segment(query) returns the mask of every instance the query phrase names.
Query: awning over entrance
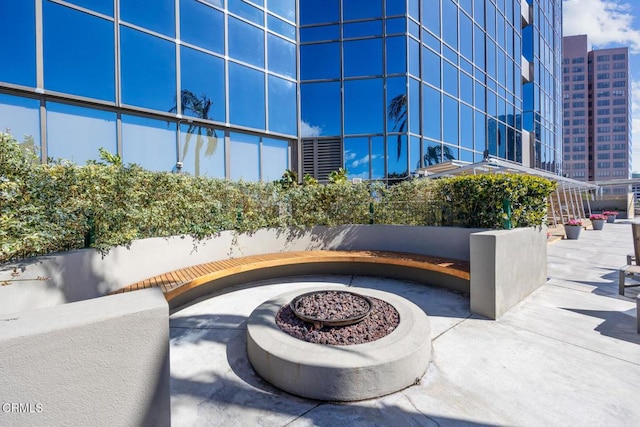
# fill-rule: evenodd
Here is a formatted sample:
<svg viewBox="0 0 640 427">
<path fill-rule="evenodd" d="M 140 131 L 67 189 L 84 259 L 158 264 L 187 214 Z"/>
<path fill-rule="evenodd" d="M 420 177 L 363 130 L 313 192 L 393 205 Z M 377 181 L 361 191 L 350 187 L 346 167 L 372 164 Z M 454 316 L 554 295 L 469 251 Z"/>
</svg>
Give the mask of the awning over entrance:
<svg viewBox="0 0 640 427">
<path fill-rule="evenodd" d="M 420 168 L 417 172 L 419 176 L 431 179 L 452 176 L 471 174 L 500 173 L 525 174 L 543 177 L 558 183 L 558 187 L 549 199 L 549 206 L 548 219 L 550 224 L 556 225 L 573 218 L 578 219 L 583 219 L 591 213 L 589 197 L 582 197 L 582 193 L 588 193 L 598 189 L 598 185 L 591 183 L 579 181 L 543 171 L 527 167 L 520 164 L 492 157 L 476 163 L 469 163 L 458 161 L 451 161 Z"/>
</svg>

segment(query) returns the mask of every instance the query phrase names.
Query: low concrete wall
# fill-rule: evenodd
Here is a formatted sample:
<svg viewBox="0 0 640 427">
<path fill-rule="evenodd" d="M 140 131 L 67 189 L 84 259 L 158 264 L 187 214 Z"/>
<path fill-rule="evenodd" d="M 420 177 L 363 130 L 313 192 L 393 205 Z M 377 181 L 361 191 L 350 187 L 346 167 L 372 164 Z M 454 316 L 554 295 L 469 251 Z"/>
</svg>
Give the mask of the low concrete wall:
<svg viewBox="0 0 640 427">
<path fill-rule="evenodd" d="M 235 236 L 233 232 L 223 232 L 213 238 L 198 242 L 189 237 L 153 238 L 133 242 L 130 248 L 116 247 L 103 257 L 96 250 L 80 250 L 40 257 L 21 263 L 0 266 L 0 281 L 12 278 L 13 268 L 17 269 L 21 281 L 8 286 L 0 287 L 0 313 L 11 313 L 84 300 L 101 296 L 130 284 L 165 272 L 203 263 L 235 257 L 288 251 L 320 249 L 349 250 L 384 250 L 406 252 L 466 260 L 470 259 L 469 234 L 485 230 L 463 228 L 378 225 L 346 225 L 337 227 L 315 227 L 309 230 L 265 229 L 249 234 Z M 47 277 L 46 281 L 29 280 L 37 277 Z"/>
<path fill-rule="evenodd" d="M 159 289 L 149 289 L 132 293 L 117 295 L 11 315 L 0 315 L 0 405 L 0 425 L 42 426 L 53 425 L 166 426 L 170 426 L 169 361 L 169 335 L 168 306 Z"/>
<path fill-rule="evenodd" d="M 486 231 L 473 234 L 470 239 L 471 260 L 470 303 L 471 312 L 493 319 L 497 319 L 547 281 L 547 245 L 546 228 L 521 228 L 512 230 Z"/>
</svg>

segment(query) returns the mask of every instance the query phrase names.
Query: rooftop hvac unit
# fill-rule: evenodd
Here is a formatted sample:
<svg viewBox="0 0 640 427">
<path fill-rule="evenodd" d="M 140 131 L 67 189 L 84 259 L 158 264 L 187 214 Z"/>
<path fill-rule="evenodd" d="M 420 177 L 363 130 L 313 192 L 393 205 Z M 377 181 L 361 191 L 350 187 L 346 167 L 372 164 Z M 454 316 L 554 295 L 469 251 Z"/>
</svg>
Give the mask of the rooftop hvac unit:
<svg viewBox="0 0 640 427">
<path fill-rule="evenodd" d="M 355 184 L 362 183 L 362 178 L 353 178 L 351 182 Z"/>
</svg>

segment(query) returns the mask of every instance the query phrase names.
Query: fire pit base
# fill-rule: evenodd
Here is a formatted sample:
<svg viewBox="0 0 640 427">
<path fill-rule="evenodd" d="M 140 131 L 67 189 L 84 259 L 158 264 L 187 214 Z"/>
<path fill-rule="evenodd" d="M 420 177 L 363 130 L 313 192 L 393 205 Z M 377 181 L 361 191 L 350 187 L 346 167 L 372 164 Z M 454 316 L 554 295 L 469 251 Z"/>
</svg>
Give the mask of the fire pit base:
<svg viewBox="0 0 640 427">
<path fill-rule="evenodd" d="M 431 358 L 431 335 L 429 319 L 421 309 L 409 301 L 394 294 L 370 289 L 348 287 L 349 291 L 384 300 L 394 306 L 400 316 L 400 323 L 392 333 L 378 340 L 369 343 L 347 346 L 335 346 L 309 343 L 295 338 L 280 330 L 275 321 L 277 311 L 305 290 L 286 293 L 263 303 L 252 312 L 247 323 L 247 348 L 249 360 L 256 372 L 273 385 L 292 394 L 313 399 L 333 401 L 353 401 L 378 397 L 404 389 L 420 380 L 428 368 Z M 336 289 L 346 290 L 344 287 L 318 287 L 307 290 Z"/>
</svg>

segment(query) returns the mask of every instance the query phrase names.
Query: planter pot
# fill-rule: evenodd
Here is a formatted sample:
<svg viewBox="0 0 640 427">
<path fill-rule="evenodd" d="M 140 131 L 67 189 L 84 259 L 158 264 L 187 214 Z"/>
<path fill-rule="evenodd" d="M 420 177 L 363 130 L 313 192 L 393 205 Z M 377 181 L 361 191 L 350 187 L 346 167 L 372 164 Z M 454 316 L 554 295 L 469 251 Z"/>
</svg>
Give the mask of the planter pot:
<svg viewBox="0 0 640 427">
<path fill-rule="evenodd" d="M 568 239 L 572 239 L 574 240 L 579 238 L 580 233 L 582 229 L 582 226 L 566 225 L 564 227 L 567 240 Z"/>
<path fill-rule="evenodd" d="M 616 215 L 608 215 L 607 218 L 607 223 L 614 223 L 615 219 L 616 219 Z"/>
<path fill-rule="evenodd" d="M 602 230 L 604 226 L 604 224 L 606 220 L 602 219 L 598 220 L 591 220 L 592 226 L 593 226 L 593 230 Z"/>
</svg>

